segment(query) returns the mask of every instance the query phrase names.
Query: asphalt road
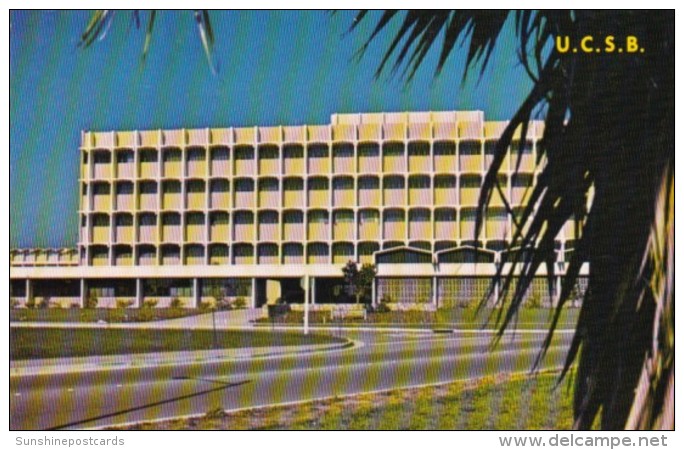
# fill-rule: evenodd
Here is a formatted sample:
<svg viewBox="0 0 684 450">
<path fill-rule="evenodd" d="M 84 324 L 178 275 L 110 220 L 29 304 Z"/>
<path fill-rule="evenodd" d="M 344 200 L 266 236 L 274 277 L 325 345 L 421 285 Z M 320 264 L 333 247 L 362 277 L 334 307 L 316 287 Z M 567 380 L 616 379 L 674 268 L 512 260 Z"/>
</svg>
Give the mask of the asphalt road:
<svg viewBox="0 0 684 450">
<path fill-rule="evenodd" d="M 309 354 L 289 355 L 238 361 L 222 361 L 172 366 L 125 368 L 110 368 L 97 371 L 52 375 L 18 376 L 10 378 L 10 429 L 81 429 L 205 413 L 218 407 L 229 410 L 427 384 L 478 377 L 482 375 L 530 370 L 545 333 L 530 333 L 507 336 L 492 350 L 490 334 L 459 334 L 451 335 L 406 333 L 346 332 L 346 336 L 360 343 L 354 348 Z M 558 335 L 541 367 L 555 367 L 561 364 L 572 335 L 567 333 Z"/>
</svg>

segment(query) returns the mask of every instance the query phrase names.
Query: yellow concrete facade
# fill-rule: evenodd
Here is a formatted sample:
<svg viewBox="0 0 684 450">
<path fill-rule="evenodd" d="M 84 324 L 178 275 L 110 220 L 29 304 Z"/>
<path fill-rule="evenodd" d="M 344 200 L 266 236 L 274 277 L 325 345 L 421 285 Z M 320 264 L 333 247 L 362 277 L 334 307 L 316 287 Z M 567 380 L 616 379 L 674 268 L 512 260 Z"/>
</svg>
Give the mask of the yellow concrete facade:
<svg viewBox="0 0 684 450">
<path fill-rule="evenodd" d="M 98 264 L 165 264 L 165 249 L 162 244 L 172 242 L 180 246 L 180 260 L 200 264 L 285 263 L 294 256 L 283 251 L 284 244 L 298 242 L 302 260 L 325 264 L 336 263 L 352 249 L 352 259 L 360 260 L 359 245 L 366 241 L 376 241 L 379 249 L 416 242 L 430 252 L 475 241 L 473 208 L 477 205 L 480 187 L 496 142 L 507 122 L 486 122 L 481 111 L 441 112 L 351 114 L 333 114 L 330 125 L 109 132 L 83 132 L 81 150 L 81 232 L 78 246 L 81 265 L 94 265 L 93 256 L 97 252 Z M 531 122 L 526 143 L 515 138 L 498 179 L 512 207 L 520 206 L 536 177 L 537 144 L 543 132 L 543 122 Z M 504 201 L 497 192 L 492 198 L 482 235 L 476 238 L 484 248 L 500 248 L 511 236 L 511 221 L 501 210 Z M 129 246 L 130 259 L 114 257 L 114 246 Z M 144 262 L 137 248 L 145 244 Z M 260 242 L 270 242 L 274 246 L 259 248 Z M 315 256 L 306 254 L 314 242 Z M 220 213 L 220 222 L 213 220 Z"/>
</svg>

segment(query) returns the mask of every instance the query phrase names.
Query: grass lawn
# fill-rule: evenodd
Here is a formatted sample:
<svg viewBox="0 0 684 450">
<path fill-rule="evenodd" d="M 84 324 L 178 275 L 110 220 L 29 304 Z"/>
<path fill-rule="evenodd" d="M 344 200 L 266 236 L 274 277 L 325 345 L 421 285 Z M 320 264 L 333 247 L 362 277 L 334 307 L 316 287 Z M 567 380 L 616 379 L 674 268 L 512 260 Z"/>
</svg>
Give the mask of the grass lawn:
<svg viewBox="0 0 684 450">
<path fill-rule="evenodd" d="M 349 430 L 433 430 L 437 429 L 456 430 L 498 430 L 570 429 L 572 425 L 572 397 L 566 388 L 567 380 L 554 390 L 558 372 L 546 372 L 536 376 L 527 374 L 492 376 L 470 381 L 461 381 L 439 386 L 398 390 L 311 402 L 298 405 L 261 408 L 225 414 L 219 406 L 202 417 L 138 424 L 124 428 L 131 430 L 332 430 L 338 429 Z"/>
<path fill-rule="evenodd" d="M 315 311 L 310 313 L 310 323 L 317 324 L 356 326 L 409 326 L 436 328 L 446 327 L 460 329 L 497 329 L 496 315 L 500 311 L 484 310 L 478 313 L 475 309 L 455 308 L 457 309 L 440 309 L 436 311 L 393 311 L 381 313 L 368 313 L 366 321 L 358 317 L 330 320 L 330 312 L 324 311 Z M 548 328 L 554 310 L 543 308 L 521 308 L 517 316 L 517 322 L 511 324 L 511 328 L 523 329 Z M 579 312 L 576 308 L 565 308 L 562 313 L 557 328 L 575 328 Z M 273 323 L 280 324 L 301 324 L 303 320 L 303 312 L 297 311 L 291 311 L 285 315 L 274 319 Z M 264 318 L 258 320 L 259 323 L 268 324 L 272 323 L 270 319 Z M 492 316 L 488 322 L 489 315 L 493 312 Z"/>
<path fill-rule="evenodd" d="M 213 349 L 213 330 L 176 330 L 133 329 L 51 328 L 22 328 L 10 328 L 10 360 L 17 360 L 43 358 L 67 357 L 174 351 Z M 217 344 L 219 348 L 232 348 L 278 346 L 336 343 L 347 342 L 343 339 L 322 335 L 311 335 L 305 336 L 300 333 L 290 332 L 231 330 L 217 331 Z"/>
<path fill-rule="evenodd" d="M 10 309 L 10 322 L 86 322 L 95 323 L 101 320 L 111 323 L 145 322 L 172 319 L 207 313 L 207 311 L 192 308 L 132 308 L 128 309 L 120 308 L 106 308 L 84 309 L 76 308 L 64 309 L 55 308 L 51 309 Z"/>
</svg>

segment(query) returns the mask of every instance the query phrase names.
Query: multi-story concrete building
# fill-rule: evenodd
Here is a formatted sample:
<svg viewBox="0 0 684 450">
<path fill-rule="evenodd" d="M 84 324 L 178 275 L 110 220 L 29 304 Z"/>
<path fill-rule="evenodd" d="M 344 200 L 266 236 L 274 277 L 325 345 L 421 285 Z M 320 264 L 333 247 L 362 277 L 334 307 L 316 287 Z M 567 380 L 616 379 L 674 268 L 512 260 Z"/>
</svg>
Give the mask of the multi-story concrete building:
<svg viewBox="0 0 684 450">
<path fill-rule="evenodd" d="M 117 299 L 128 299 L 138 306 L 149 296 L 158 299 L 161 307 L 177 296 L 189 306 L 218 291 L 230 297 L 243 296 L 254 308 L 282 297 L 295 303 L 303 300 L 300 280 L 308 275 L 313 303 L 347 302 L 342 285 L 342 267 L 348 260 L 377 264 L 378 274 L 373 291 L 373 302 L 381 298 L 444 305 L 485 294 L 498 264 L 505 264 L 512 225 L 501 197 L 496 192 L 486 212 L 482 233 L 475 237 L 475 216 L 480 186 L 505 122 L 485 122 L 483 112 L 424 112 L 333 115 L 329 125 L 135 131 L 83 132 L 80 153 L 80 228 L 77 248 L 53 250 L 11 250 L 11 294 L 19 303 L 38 296 L 81 305 L 88 296 L 97 296 L 101 306 L 113 305 Z M 525 143 L 516 138 L 504 163 L 499 181 L 510 202 L 517 211 L 538 174 L 536 154 L 544 123 L 532 122 Z M 573 247 L 574 227 L 566 227 L 557 242 L 559 267 Z M 549 296 L 547 284 L 541 274 L 530 295 Z"/>
</svg>

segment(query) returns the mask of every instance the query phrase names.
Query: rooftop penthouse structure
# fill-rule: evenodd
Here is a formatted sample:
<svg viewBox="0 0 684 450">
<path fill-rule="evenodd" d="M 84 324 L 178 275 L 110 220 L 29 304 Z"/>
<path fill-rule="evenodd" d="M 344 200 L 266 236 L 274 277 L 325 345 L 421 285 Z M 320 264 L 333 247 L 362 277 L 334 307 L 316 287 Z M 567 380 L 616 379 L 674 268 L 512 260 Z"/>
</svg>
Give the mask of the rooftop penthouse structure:
<svg viewBox="0 0 684 450">
<path fill-rule="evenodd" d="M 496 142 L 508 122 L 486 122 L 481 111 L 349 114 L 334 114 L 329 125 L 96 132 L 83 132 L 79 151 L 80 175 L 79 239 L 75 249 L 12 249 L 10 274 L 13 299 L 20 303 L 39 296 L 82 306 L 89 295 L 98 297 L 101 306 L 113 306 L 117 299 L 128 299 L 136 306 L 153 296 L 162 306 L 177 298 L 194 307 L 218 290 L 224 295 L 244 298 L 255 308 L 282 298 L 291 303 L 303 302 L 302 277 L 312 280 L 307 293 L 313 303 L 353 302 L 343 288 L 341 267 L 349 260 L 377 264 L 378 270 L 371 301 L 391 299 L 395 302 L 417 302 L 443 307 L 485 294 L 498 264 L 504 264 L 513 225 L 499 193 L 495 192 L 487 209 L 481 234 L 475 235 L 476 206 L 482 181 L 492 159 Z M 538 174 L 537 155 L 544 122 L 531 122 L 525 142 L 516 136 L 501 169 L 499 182 L 514 211 L 519 211 Z M 561 265 L 573 247 L 575 226 L 567 226 L 557 238 L 558 261 Z M 529 293 L 553 301 L 542 272 Z"/>
</svg>

